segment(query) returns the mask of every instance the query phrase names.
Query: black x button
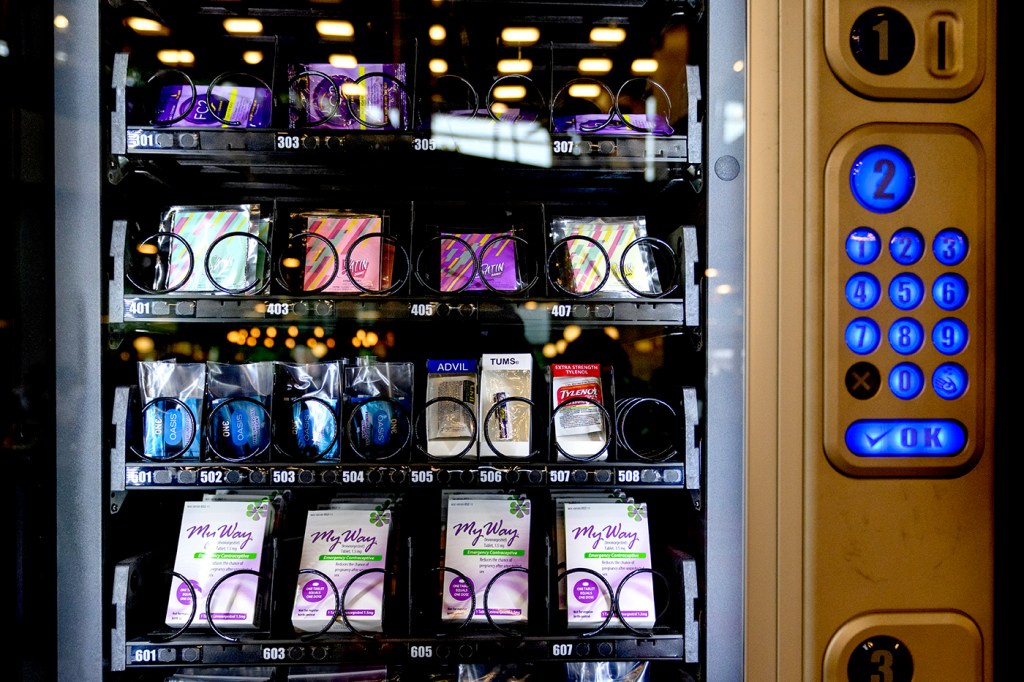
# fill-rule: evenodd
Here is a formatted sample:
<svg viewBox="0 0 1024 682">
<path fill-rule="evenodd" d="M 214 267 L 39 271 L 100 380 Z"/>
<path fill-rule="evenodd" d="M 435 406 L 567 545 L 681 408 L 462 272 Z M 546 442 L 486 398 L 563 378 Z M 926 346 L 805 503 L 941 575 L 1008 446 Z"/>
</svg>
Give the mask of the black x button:
<svg viewBox="0 0 1024 682">
<path fill-rule="evenodd" d="M 850 394 L 857 399 L 864 400 L 873 397 L 879 390 L 881 383 L 880 373 L 874 365 L 868 362 L 859 362 L 848 368 L 845 378 L 845 385 Z"/>
</svg>

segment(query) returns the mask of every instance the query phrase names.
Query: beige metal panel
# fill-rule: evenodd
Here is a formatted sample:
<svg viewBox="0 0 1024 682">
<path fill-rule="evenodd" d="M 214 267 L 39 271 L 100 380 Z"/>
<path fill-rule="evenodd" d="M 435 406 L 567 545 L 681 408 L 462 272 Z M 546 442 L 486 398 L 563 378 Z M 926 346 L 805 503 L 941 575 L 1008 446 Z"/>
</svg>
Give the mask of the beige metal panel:
<svg viewBox="0 0 1024 682">
<path fill-rule="evenodd" d="M 847 37 L 824 36 L 825 26 L 838 31 L 838 24 L 825 19 L 833 9 L 848 17 L 871 8 L 871 4 L 832 0 L 828 3 L 806 1 L 806 161 L 803 228 L 806 263 L 804 343 L 805 347 L 804 534 L 803 679 L 847 680 L 847 662 L 861 641 L 887 634 L 902 640 L 913 656 L 915 671 L 931 680 L 967 680 L 959 667 L 941 665 L 952 649 L 980 666 L 986 679 L 992 679 L 993 577 L 993 450 L 994 270 L 982 266 L 976 292 L 988 292 L 972 303 L 985 308 L 967 318 L 979 325 L 968 360 L 981 391 L 965 403 L 963 418 L 982 455 L 964 455 L 948 471 L 917 461 L 895 467 L 889 459 L 874 472 L 869 461 L 851 460 L 857 466 L 836 468 L 825 454 L 825 441 L 835 442 L 835 424 L 825 419 L 858 419 L 857 407 L 832 390 L 826 367 L 837 370 L 835 332 L 825 311 L 834 311 L 837 271 L 826 267 L 839 231 L 851 229 L 842 210 L 830 211 L 829 192 L 844 192 L 833 184 L 847 179 L 827 172 L 829 159 L 841 154 L 851 132 L 867 125 L 894 144 L 912 150 L 920 179 L 930 185 L 916 189 L 917 213 L 912 202 L 900 213 L 903 222 L 923 221 L 922 230 L 934 228 L 946 205 L 951 220 L 965 220 L 981 231 L 976 245 L 991 262 L 994 255 L 994 176 L 995 48 L 993 37 L 971 43 L 980 51 L 970 79 L 946 79 L 912 65 L 914 84 L 859 74 L 871 87 L 860 93 L 836 75 L 823 48 Z M 977 155 L 956 144 L 952 160 L 938 141 L 932 150 L 920 147 L 918 135 L 963 128 L 980 141 Z M 991 34 L 995 24 L 994 6 L 976 1 L 978 30 Z M 914 402 L 888 405 L 894 418 L 916 417 Z M 926 93 L 948 84 L 951 99 L 940 100 Z M 919 5 L 911 2 L 906 14 L 925 27 L 928 19 L 916 16 Z M 881 680 L 891 672 L 884 657 L 875 660 Z M 960 164 L 962 173 L 948 172 L 950 164 Z"/>
</svg>

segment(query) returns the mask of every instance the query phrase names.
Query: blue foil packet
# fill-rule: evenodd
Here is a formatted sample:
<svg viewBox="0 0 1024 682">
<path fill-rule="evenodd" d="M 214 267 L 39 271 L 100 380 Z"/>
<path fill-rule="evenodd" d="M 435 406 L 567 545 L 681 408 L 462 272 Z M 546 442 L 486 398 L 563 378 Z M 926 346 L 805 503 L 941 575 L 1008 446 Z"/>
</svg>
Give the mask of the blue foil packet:
<svg viewBox="0 0 1024 682">
<path fill-rule="evenodd" d="M 250 460 L 264 455 L 269 449 L 271 442 L 271 401 L 273 385 L 273 363 L 265 362 L 234 365 L 225 363 L 207 362 L 207 395 L 209 406 L 206 427 L 206 451 L 210 458 L 234 462 Z"/>
<path fill-rule="evenodd" d="M 339 440 L 338 414 L 341 382 L 339 364 L 335 362 L 300 364 L 277 362 L 275 366 L 275 380 L 274 395 L 276 420 L 273 436 L 275 450 L 289 458 L 310 461 L 338 460 Z"/>
<path fill-rule="evenodd" d="M 140 396 L 142 403 L 142 442 L 139 454 L 142 458 L 155 461 L 179 460 L 186 461 L 199 461 L 201 449 L 201 439 L 197 437 L 202 413 L 205 382 L 205 366 L 201 363 L 177 363 L 169 361 L 140 362 L 138 366 Z"/>
</svg>

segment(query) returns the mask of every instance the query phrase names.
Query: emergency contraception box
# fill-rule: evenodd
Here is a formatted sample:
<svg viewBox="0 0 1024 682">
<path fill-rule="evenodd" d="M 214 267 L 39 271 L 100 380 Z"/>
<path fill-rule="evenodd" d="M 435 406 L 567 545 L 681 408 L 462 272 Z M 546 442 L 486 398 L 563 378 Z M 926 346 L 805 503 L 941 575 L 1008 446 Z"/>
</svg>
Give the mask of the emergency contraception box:
<svg viewBox="0 0 1024 682">
<path fill-rule="evenodd" d="M 229 574 L 241 570 L 260 571 L 268 529 L 272 523 L 273 508 L 268 500 L 244 497 L 236 500 L 185 501 L 173 570 L 188 579 L 194 589 L 197 602 L 191 627 L 208 627 L 206 607 L 215 583 Z M 209 610 L 215 625 L 224 628 L 258 628 L 258 616 L 261 604 L 258 575 L 244 573 L 225 578 L 213 594 Z M 184 581 L 176 579 L 172 581 L 165 620 L 168 627 L 177 628 L 183 627 L 193 613 L 192 595 Z"/>
<path fill-rule="evenodd" d="M 313 569 L 329 577 L 340 597 L 345 593 L 344 616 L 355 630 L 382 631 L 383 599 L 388 536 L 391 527 L 390 514 L 380 511 L 379 506 L 363 504 L 340 504 L 329 509 L 312 510 L 308 512 L 299 568 Z M 348 631 L 340 614 L 335 618 L 335 590 L 317 574 L 303 573 L 299 575 L 291 623 L 297 631 L 320 632 L 333 619 L 330 631 Z"/>
<path fill-rule="evenodd" d="M 656 614 L 651 569 L 651 547 L 646 504 L 641 502 L 624 503 L 605 501 L 567 502 L 564 506 L 567 581 L 566 590 L 569 628 L 593 628 L 605 622 L 615 594 L 619 592 L 618 607 L 625 622 L 635 628 L 653 629 Z M 587 571 L 568 572 L 575 568 L 584 568 L 595 572 L 607 580 L 611 589 L 610 596 L 602 582 Z M 634 575 L 619 589 L 623 579 L 638 569 L 648 570 Z"/>
</svg>

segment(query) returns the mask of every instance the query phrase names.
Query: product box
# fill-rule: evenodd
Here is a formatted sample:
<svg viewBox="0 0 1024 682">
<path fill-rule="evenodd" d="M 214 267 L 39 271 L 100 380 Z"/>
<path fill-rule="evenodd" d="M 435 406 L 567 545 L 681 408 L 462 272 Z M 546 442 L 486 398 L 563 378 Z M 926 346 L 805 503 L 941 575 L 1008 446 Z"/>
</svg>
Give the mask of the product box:
<svg viewBox="0 0 1024 682">
<path fill-rule="evenodd" d="M 438 400 L 425 409 L 427 454 L 439 458 L 469 456 L 476 456 L 480 425 L 477 419 L 477 380 L 478 364 L 476 360 L 463 359 L 441 360 L 427 359 L 427 378 L 426 401 Z"/>
<path fill-rule="evenodd" d="M 168 250 L 168 266 L 165 273 L 159 274 L 155 289 L 172 289 L 177 292 L 207 293 L 216 294 L 254 292 L 265 279 L 266 249 L 257 242 L 256 237 L 266 243 L 270 227 L 269 221 L 261 219 L 259 205 L 238 205 L 234 206 L 174 206 L 163 215 L 162 231 L 178 235 L 165 239 Z"/>
<path fill-rule="evenodd" d="M 442 233 L 440 264 L 440 292 L 488 291 L 488 285 L 498 291 L 516 292 L 521 286 L 517 272 L 516 243 L 511 232 L 494 233 Z M 479 268 L 474 274 L 474 265 L 469 249 L 477 256 Z"/>
<path fill-rule="evenodd" d="M 635 628 L 651 629 L 656 618 L 652 573 L 644 572 L 635 575 L 619 589 L 624 577 L 639 569 L 651 569 L 651 547 L 646 503 L 634 501 L 625 503 L 602 501 L 565 501 L 563 510 L 565 534 L 566 596 L 568 628 L 596 628 L 606 621 L 615 593 L 619 592 L 619 608 L 626 623 Z M 588 572 L 567 573 L 575 568 L 590 569 L 606 579 L 611 589 L 610 596 L 603 583 Z M 620 625 L 613 616 L 611 626 Z"/>
<path fill-rule="evenodd" d="M 551 221 L 551 239 L 556 243 L 566 240 L 561 248 L 564 266 L 570 275 L 562 286 L 573 293 L 601 298 L 636 298 L 643 294 L 654 295 L 662 291 L 650 246 L 645 242 L 634 244 L 638 240 L 647 237 L 646 220 L 643 216 L 629 217 L 557 217 Z"/>
<path fill-rule="evenodd" d="M 308 237 L 303 282 L 303 289 L 339 293 L 349 293 L 361 291 L 356 284 L 369 291 L 380 291 L 382 287 L 382 256 L 384 249 L 384 241 L 381 237 L 361 239 L 367 235 L 380 234 L 382 230 L 382 216 L 374 214 L 310 212 L 300 216 L 305 218 L 305 231 L 319 235 L 328 240 L 337 253 L 337 262 L 327 245 L 320 239 Z M 350 273 L 346 268 L 346 257 L 351 269 Z M 328 280 L 334 272 L 333 279 Z"/>
<path fill-rule="evenodd" d="M 290 127 L 312 127 L 347 130 L 403 130 L 410 128 L 408 119 L 410 115 L 407 92 L 407 69 L 405 64 L 364 63 L 351 67 L 335 67 L 327 62 L 289 66 L 290 78 L 306 86 L 304 92 L 291 92 Z M 338 92 L 344 101 L 336 102 Z M 301 78 L 296 77 L 303 72 L 308 72 Z M 319 74 L 330 77 L 330 81 Z"/>
<path fill-rule="evenodd" d="M 531 405 L 520 400 L 506 400 L 510 398 L 531 399 L 533 358 L 527 353 L 483 354 L 481 361 L 480 392 L 480 411 L 478 421 L 482 435 L 486 429 L 481 446 L 480 457 L 526 457 L 530 456 L 532 409 Z M 498 405 L 489 421 L 486 417 L 494 405 Z"/>
<path fill-rule="evenodd" d="M 170 127 L 237 128 L 266 128 L 270 126 L 273 102 L 272 94 L 267 88 L 226 85 L 216 85 L 211 92 L 209 86 L 195 85 L 195 101 L 193 105 L 192 87 L 184 84 L 162 86 L 154 111 L 153 121 L 158 125 L 166 121 L 174 121 L 166 124 Z"/>
<path fill-rule="evenodd" d="M 274 509 L 268 499 L 240 497 L 236 499 L 213 499 L 185 502 L 183 510 L 173 571 L 186 577 L 194 589 L 198 602 L 190 628 L 208 627 L 206 606 L 209 599 L 212 619 L 219 628 L 251 629 L 259 627 L 259 616 L 263 601 L 259 576 L 246 573 L 227 577 L 211 596 L 211 590 L 220 579 L 241 569 L 260 572 L 269 528 L 273 525 Z M 181 580 L 174 578 L 168 600 L 165 621 L 172 629 L 184 626 L 193 612 L 192 596 L 187 586 Z"/>
<path fill-rule="evenodd" d="M 604 404 L 601 366 L 597 364 L 576 364 L 554 363 L 549 368 L 554 416 L 554 435 L 560 460 L 597 461 L 607 460 L 608 428 L 607 418 L 599 406 Z M 595 401 L 596 405 L 582 399 Z"/>
<path fill-rule="evenodd" d="M 384 587 L 385 573 L 376 570 L 356 578 L 358 573 L 371 569 L 386 569 L 388 538 L 391 527 L 391 512 L 384 513 L 375 505 L 357 502 L 334 503 L 330 509 L 308 510 L 299 568 L 317 570 L 330 578 L 340 596 L 345 592 L 345 617 L 354 629 L 380 632 L 382 628 Z M 334 589 L 317 574 L 301 573 L 298 578 L 291 623 L 298 632 L 320 632 L 334 619 L 329 631 L 349 631 L 340 615 L 335 618 Z"/>
<path fill-rule="evenodd" d="M 516 496 L 504 493 L 453 493 L 447 495 L 444 556 L 444 567 L 456 570 L 469 580 L 469 585 L 456 573 L 445 571 L 442 598 L 442 619 L 446 621 L 465 621 L 475 594 L 475 609 L 470 620 L 487 622 L 487 614 L 496 623 L 526 622 L 528 618 L 528 573 L 514 569 L 496 578 L 500 572 L 510 568 L 529 569 L 530 503 L 525 495 Z M 486 611 L 484 596 L 487 590 Z"/>
</svg>

